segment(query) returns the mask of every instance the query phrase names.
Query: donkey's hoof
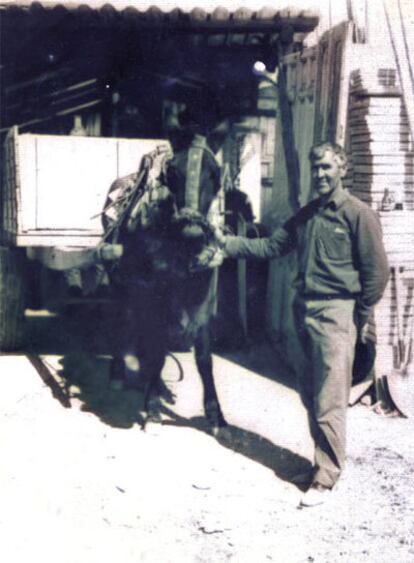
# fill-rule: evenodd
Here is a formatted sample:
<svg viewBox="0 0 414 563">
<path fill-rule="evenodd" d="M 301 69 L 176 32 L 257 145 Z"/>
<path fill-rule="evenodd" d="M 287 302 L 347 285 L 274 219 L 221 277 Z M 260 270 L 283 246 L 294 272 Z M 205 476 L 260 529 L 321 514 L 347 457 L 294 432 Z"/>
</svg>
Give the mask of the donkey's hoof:
<svg viewBox="0 0 414 563">
<path fill-rule="evenodd" d="M 162 423 L 161 409 L 161 405 L 159 395 L 154 395 L 156 396 L 151 396 L 148 402 L 146 407 L 144 407 L 144 414 L 146 422 L 158 424 Z"/>
<path fill-rule="evenodd" d="M 162 422 L 162 418 L 160 413 L 158 412 L 152 412 L 151 414 L 150 412 L 147 418 L 147 422 L 150 422 L 156 424 L 161 424 Z"/>
<path fill-rule="evenodd" d="M 213 433 L 218 429 L 227 426 L 227 424 L 224 418 L 219 405 L 216 401 L 209 401 L 204 404 L 205 414 L 207 420 L 210 428 Z"/>
<path fill-rule="evenodd" d="M 230 427 L 226 425 L 227 426 L 220 426 L 217 428 L 217 432 L 214 436 L 217 440 L 223 444 L 229 444 L 234 441 L 233 440 L 231 432 Z"/>
<path fill-rule="evenodd" d="M 226 424 L 223 426 L 212 426 L 211 428 L 211 432 L 212 436 L 221 442 L 225 442 L 226 443 L 231 441 L 231 433 L 229 428 Z"/>
<path fill-rule="evenodd" d="M 141 424 L 141 428 L 144 432 L 145 431 L 148 424 L 162 424 L 162 418 L 159 412 L 148 412 L 144 414 L 144 416 L 143 420 Z"/>
<path fill-rule="evenodd" d="M 164 400 L 167 404 L 172 405 L 174 405 L 176 401 L 176 396 L 168 387 L 165 383 L 165 382 L 160 379 L 157 384 L 157 393 L 160 398 Z"/>
</svg>

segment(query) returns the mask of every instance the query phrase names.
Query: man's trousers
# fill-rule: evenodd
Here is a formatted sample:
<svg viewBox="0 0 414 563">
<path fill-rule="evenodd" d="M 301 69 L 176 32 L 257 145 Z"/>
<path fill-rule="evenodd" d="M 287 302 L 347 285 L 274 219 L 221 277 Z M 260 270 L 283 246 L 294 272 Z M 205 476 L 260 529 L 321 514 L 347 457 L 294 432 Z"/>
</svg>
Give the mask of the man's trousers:
<svg viewBox="0 0 414 563">
<path fill-rule="evenodd" d="M 355 301 L 351 299 L 307 299 L 297 296 L 294 303 L 294 314 L 297 331 L 304 353 L 304 362 L 298 375 L 301 396 L 308 413 L 311 433 L 315 443 L 315 467 L 313 481 L 330 488 L 334 486 L 344 466 L 346 449 L 346 416 L 352 379 L 352 370 L 357 333 L 354 317 Z"/>
</svg>

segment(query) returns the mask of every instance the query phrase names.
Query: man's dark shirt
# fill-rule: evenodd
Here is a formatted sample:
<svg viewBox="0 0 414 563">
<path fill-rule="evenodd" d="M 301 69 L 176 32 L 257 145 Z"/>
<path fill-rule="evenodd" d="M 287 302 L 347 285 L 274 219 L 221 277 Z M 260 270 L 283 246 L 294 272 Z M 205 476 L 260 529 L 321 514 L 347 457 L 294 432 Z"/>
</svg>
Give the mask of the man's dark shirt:
<svg viewBox="0 0 414 563">
<path fill-rule="evenodd" d="M 357 299 L 358 320 L 361 325 L 365 323 L 372 307 L 381 297 L 388 281 L 389 269 L 386 255 L 382 240 L 382 233 L 379 219 L 376 213 L 360 200 L 340 186 L 327 203 L 322 205 L 320 198 L 314 200 L 304 207 L 281 228 L 277 229 L 269 238 L 251 240 L 240 237 L 226 237 L 225 249 L 227 256 L 235 258 L 274 258 L 282 256 L 294 249 L 298 250 L 298 275 L 295 283 L 298 293 L 304 297 L 316 299 L 330 297 Z"/>
</svg>

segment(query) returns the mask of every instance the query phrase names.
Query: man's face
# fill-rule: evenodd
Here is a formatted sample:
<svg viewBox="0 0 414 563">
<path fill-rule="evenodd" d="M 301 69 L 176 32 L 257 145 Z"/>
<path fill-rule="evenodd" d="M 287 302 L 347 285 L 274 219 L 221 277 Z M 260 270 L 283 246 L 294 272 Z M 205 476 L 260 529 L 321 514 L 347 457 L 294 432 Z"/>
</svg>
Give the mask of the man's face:
<svg viewBox="0 0 414 563">
<path fill-rule="evenodd" d="M 328 148 L 322 156 L 311 161 L 311 171 L 314 187 L 320 197 L 328 197 L 336 188 L 341 182 L 341 178 L 345 175 L 345 170 L 336 154 Z"/>
</svg>

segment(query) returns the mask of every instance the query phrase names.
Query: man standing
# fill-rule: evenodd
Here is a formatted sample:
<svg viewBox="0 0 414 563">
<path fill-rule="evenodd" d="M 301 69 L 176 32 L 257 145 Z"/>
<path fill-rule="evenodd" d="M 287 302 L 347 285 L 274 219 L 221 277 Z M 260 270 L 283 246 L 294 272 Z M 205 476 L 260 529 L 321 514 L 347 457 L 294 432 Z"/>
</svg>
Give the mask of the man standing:
<svg viewBox="0 0 414 563">
<path fill-rule="evenodd" d="M 308 412 L 312 437 L 315 443 L 315 455 L 310 487 L 301 500 L 301 506 L 311 506 L 322 503 L 339 478 L 345 462 L 346 414 L 352 380 L 352 368 L 357 337 L 363 341 L 367 338 L 368 320 L 371 309 L 381 297 L 388 281 L 389 270 L 383 244 L 380 224 L 376 213 L 360 200 L 348 193 L 341 184 L 346 172 L 346 154 L 340 146 L 326 142 L 313 146 L 309 155 L 313 185 L 318 197 L 305 206 L 281 228 L 277 229 L 270 238 L 252 240 L 241 237 L 226 236 L 223 240 L 225 255 L 235 258 L 273 258 L 282 256 L 296 248 L 298 252 L 298 275 L 295 283 L 297 291 L 294 303 L 294 316 L 299 338 L 303 348 L 306 365 L 299 377 L 301 395 Z"/>
</svg>

